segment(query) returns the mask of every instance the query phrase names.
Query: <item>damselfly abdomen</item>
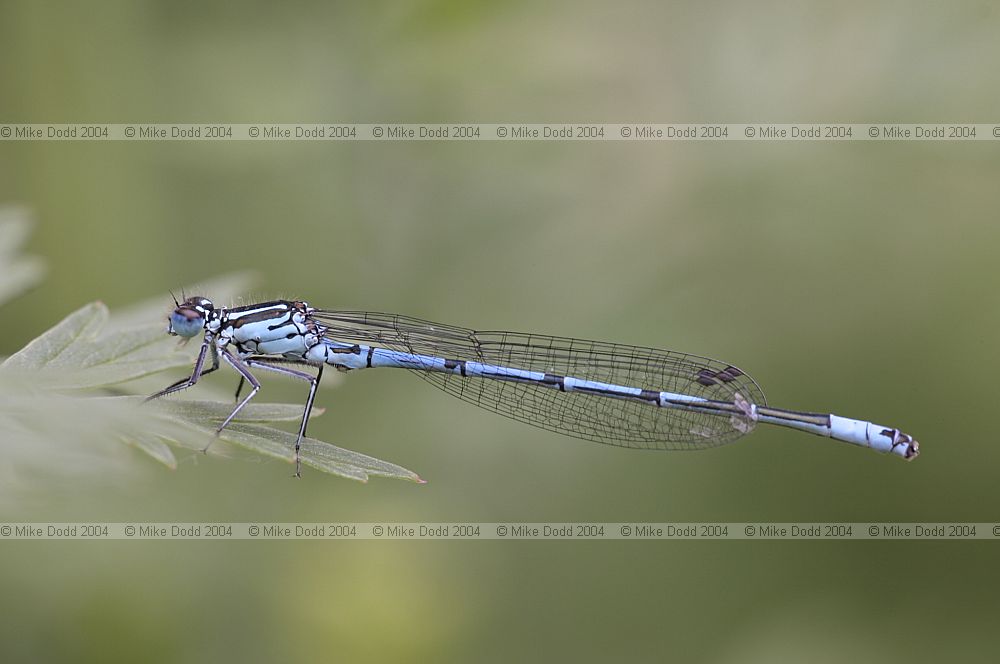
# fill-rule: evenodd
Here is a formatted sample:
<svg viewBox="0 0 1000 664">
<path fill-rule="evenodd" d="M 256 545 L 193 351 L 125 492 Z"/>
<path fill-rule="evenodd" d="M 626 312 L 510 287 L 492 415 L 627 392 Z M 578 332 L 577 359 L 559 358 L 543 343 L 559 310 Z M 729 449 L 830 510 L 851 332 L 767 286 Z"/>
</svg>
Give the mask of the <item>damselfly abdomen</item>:
<svg viewBox="0 0 1000 664">
<path fill-rule="evenodd" d="M 345 371 L 372 368 L 405 368 L 456 397 L 513 419 L 570 436 L 630 448 L 673 450 L 700 450 L 735 441 L 752 430 L 758 422 L 789 427 L 911 459 L 918 455 L 918 443 L 897 429 L 834 415 L 799 412 L 768 407 L 762 390 L 750 376 L 733 365 L 690 354 L 620 344 L 515 332 L 472 330 L 393 314 L 319 310 L 303 302 L 282 300 L 231 308 L 217 308 L 205 297 L 191 297 L 178 304 L 169 318 L 168 334 L 191 338 L 203 332 L 203 340 L 192 374 L 148 398 L 153 399 L 187 388 L 225 361 L 241 375 L 235 408 L 217 429 L 220 433 L 261 388 L 252 368 L 305 380 L 310 386 L 295 448 L 296 476 L 300 476 L 299 449 L 325 365 Z M 250 392 L 239 401 L 243 381 L 251 385 Z"/>
</svg>

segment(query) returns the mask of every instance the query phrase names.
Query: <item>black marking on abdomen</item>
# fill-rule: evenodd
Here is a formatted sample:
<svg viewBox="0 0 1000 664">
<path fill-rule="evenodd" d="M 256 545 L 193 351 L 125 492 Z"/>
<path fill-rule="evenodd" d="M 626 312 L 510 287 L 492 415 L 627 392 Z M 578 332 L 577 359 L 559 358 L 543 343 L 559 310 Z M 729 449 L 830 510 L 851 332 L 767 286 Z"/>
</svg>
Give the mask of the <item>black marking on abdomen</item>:
<svg viewBox="0 0 1000 664">
<path fill-rule="evenodd" d="M 456 368 L 460 368 L 460 373 L 463 377 L 467 377 L 466 365 L 466 361 L 462 360 L 445 359 L 444 364 L 445 368 L 449 370 L 453 370 Z"/>
<path fill-rule="evenodd" d="M 660 394 L 658 391 L 643 389 L 638 397 L 640 399 L 644 401 L 650 402 L 658 405 L 660 401 Z"/>
<path fill-rule="evenodd" d="M 566 377 L 555 374 L 545 373 L 541 382 L 546 385 L 557 386 L 561 392 L 566 392 L 565 381 Z"/>
</svg>

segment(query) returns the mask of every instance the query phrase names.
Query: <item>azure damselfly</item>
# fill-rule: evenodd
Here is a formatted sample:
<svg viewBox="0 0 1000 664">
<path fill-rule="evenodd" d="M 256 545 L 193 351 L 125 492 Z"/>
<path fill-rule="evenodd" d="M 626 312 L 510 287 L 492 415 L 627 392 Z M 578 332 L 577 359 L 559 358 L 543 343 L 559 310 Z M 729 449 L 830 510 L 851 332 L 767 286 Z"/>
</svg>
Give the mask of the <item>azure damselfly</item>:
<svg viewBox="0 0 1000 664">
<path fill-rule="evenodd" d="M 309 390 L 295 448 L 296 476 L 300 476 L 299 449 L 325 365 L 344 371 L 383 367 L 408 369 L 435 386 L 459 398 L 513 419 L 566 435 L 622 447 L 667 450 L 699 450 L 733 442 L 763 423 L 793 428 L 910 459 L 918 456 L 918 442 L 898 429 L 835 415 L 770 408 L 757 382 L 732 364 L 690 354 L 621 344 L 515 332 L 474 330 L 393 314 L 315 309 L 304 302 L 280 300 L 231 308 L 217 307 L 205 297 L 188 297 L 169 316 L 168 334 L 189 338 L 204 334 L 192 374 L 148 398 L 153 399 L 194 386 L 200 377 L 219 368 L 221 358 L 241 376 L 234 409 L 217 429 L 217 436 L 261 389 L 252 369 L 265 370 L 309 382 Z M 242 400 L 238 399 L 245 381 L 251 390 Z"/>
</svg>

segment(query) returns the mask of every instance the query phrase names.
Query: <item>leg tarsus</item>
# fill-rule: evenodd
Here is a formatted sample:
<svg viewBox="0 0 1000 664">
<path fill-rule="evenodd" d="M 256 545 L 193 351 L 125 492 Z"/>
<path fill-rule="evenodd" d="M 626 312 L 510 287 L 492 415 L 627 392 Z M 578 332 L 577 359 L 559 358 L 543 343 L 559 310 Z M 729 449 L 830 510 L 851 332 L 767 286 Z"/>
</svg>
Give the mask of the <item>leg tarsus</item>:
<svg viewBox="0 0 1000 664">
<path fill-rule="evenodd" d="M 251 358 L 246 361 L 248 366 L 257 367 L 310 382 L 310 388 L 294 449 L 296 470 L 294 477 L 301 477 L 301 441 L 305 436 L 311 412 L 317 389 L 323 373 L 323 365 L 319 366 L 315 377 L 301 371 L 275 366 L 274 363 L 301 364 L 313 365 L 303 362 L 277 360 L 268 358 L 268 362 L 261 359 Z"/>
</svg>

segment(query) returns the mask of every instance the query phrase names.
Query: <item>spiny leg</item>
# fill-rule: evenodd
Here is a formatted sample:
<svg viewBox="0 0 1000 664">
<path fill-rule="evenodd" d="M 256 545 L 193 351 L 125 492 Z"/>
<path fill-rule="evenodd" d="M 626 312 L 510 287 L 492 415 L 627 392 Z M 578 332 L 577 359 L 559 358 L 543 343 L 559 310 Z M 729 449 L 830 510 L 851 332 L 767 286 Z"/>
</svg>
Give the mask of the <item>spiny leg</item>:
<svg viewBox="0 0 1000 664">
<path fill-rule="evenodd" d="M 211 373 L 219 368 L 219 357 L 215 346 L 210 337 L 207 336 L 203 342 L 197 359 L 190 377 L 182 379 L 172 384 L 166 388 L 144 399 L 144 402 L 159 398 L 168 394 L 186 389 L 196 384 L 200 377 Z M 212 365 L 208 370 L 203 370 L 205 358 L 207 353 L 211 353 L 211 359 Z"/>
<path fill-rule="evenodd" d="M 225 428 L 242 409 L 256 394 L 260 388 L 260 384 L 250 371 L 244 361 L 235 356 L 226 347 L 219 350 L 223 359 L 228 363 L 244 378 L 251 384 L 252 388 L 250 392 L 234 409 L 217 429 L 215 436 L 218 437 Z M 206 453 L 212 441 L 202 450 Z"/>
<path fill-rule="evenodd" d="M 251 358 L 245 361 L 248 366 L 256 367 L 310 382 L 310 388 L 295 446 L 295 460 L 296 466 L 295 477 L 301 477 L 300 447 L 302 439 L 305 435 L 317 389 L 323 373 L 323 365 L 319 366 L 315 377 L 299 370 L 276 366 L 275 363 L 292 364 L 303 364 L 309 366 L 315 366 L 301 361 L 269 358 L 266 362 L 255 358 Z"/>
</svg>

